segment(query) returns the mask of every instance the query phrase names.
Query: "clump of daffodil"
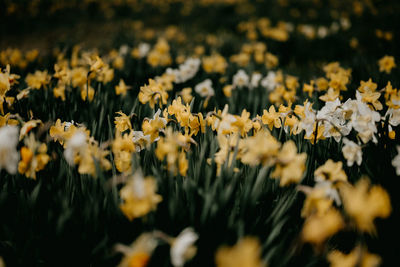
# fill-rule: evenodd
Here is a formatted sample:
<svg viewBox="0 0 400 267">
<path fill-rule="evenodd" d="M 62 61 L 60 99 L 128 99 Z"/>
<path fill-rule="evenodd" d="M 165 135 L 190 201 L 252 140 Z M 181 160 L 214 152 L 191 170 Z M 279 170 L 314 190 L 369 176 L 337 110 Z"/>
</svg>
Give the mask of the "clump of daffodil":
<svg viewBox="0 0 400 267">
<path fill-rule="evenodd" d="M 342 68 L 338 62 L 333 62 L 324 66 L 323 69 L 326 74 L 326 78 L 322 77 L 316 79 L 315 83 L 317 91 L 322 92 L 326 93 L 318 98 L 324 102 L 333 101 L 337 98 L 341 98 L 341 91 L 346 91 L 351 77 L 351 69 L 346 69 Z M 306 89 L 312 90 L 311 88 L 306 86 Z"/>
<path fill-rule="evenodd" d="M 16 115 L 8 113 L 7 112 L 4 116 L 0 115 L 0 127 L 2 127 L 6 125 L 19 125 L 19 121 L 17 119 L 13 119 L 17 117 Z"/>
<path fill-rule="evenodd" d="M 144 177 L 141 171 L 137 170 L 134 174 L 129 176 L 127 181 L 125 185 L 120 191 L 120 196 L 123 202 L 120 204 L 120 208 L 124 215 L 131 221 L 137 218 L 142 217 L 152 211 L 156 209 L 158 203 L 162 201 L 162 197 L 156 193 L 157 187 L 156 180 L 152 177 Z"/>
<path fill-rule="evenodd" d="M 165 131 L 165 136 L 160 138 L 157 143 L 157 147 L 155 151 L 155 156 L 160 160 L 164 160 L 166 157 L 167 167 L 169 171 L 175 174 L 179 171 L 179 175 L 186 176 L 187 171 L 189 162 L 188 162 L 185 151 L 189 149 L 191 142 L 194 142 L 189 135 L 183 135 L 182 133 L 173 131 L 169 126 Z"/>
<path fill-rule="evenodd" d="M 31 133 L 24 141 L 24 145 L 20 151 L 21 156 L 21 160 L 18 165 L 18 172 L 24 175 L 29 178 L 36 179 L 36 173 L 44 169 L 47 164 L 50 160 L 50 156 L 47 153 L 47 144 L 36 141 L 34 135 Z"/>
<path fill-rule="evenodd" d="M 65 145 L 64 156 L 69 165 L 73 166 L 78 165 L 78 172 L 81 174 L 88 174 L 97 178 L 96 165 L 97 163 L 101 170 L 107 170 L 111 169 L 111 165 L 110 161 L 105 157 L 110 154 L 105 149 L 99 146 L 97 142 L 93 138 L 89 137 L 88 133 L 81 129 L 77 129 L 70 137 L 65 140 Z"/>
<path fill-rule="evenodd" d="M 271 134 L 268 130 L 260 130 L 253 136 L 247 138 L 243 140 L 242 152 L 240 157 L 242 162 L 251 166 L 255 166 L 260 164 L 266 166 L 272 166 L 275 162 L 276 156 L 278 155 L 281 145 Z"/>
<path fill-rule="evenodd" d="M 235 116 L 231 114 L 228 113 L 229 106 L 225 105 L 223 110 L 214 111 L 214 112 L 207 114 L 206 119 L 207 125 L 210 126 L 213 131 L 217 131 L 218 134 L 224 134 L 224 135 L 233 133 L 233 123 L 237 120 Z"/>
<path fill-rule="evenodd" d="M 250 237 L 244 237 L 238 241 L 235 245 L 231 247 L 225 246 L 220 247 L 217 251 L 215 257 L 215 262 L 217 267 L 262 267 L 267 265 L 261 260 L 261 246 L 259 242 L 256 238 Z"/>
<path fill-rule="evenodd" d="M 213 73 L 213 72 L 217 73 L 224 74 L 228 65 L 226 59 L 222 56 L 219 54 L 214 54 L 210 56 L 203 57 L 202 62 L 202 66 L 204 70 L 208 73 Z"/>
<path fill-rule="evenodd" d="M 383 108 L 382 104 L 380 103 L 379 99 L 381 95 L 379 92 L 376 92 L 377 84 L 373 82 L 371 78 L 366 82 L 361 80 L 360 85 L 357 94 L 359 94 L 358 98 L 360 98 L 362 102 L 366 103 L 371 107 L 376 110 L 382 110 Z"/>
<path fill-rule="evenodd" d="M 197 135 L 200 130 L 203 134 L 205 131 L 205 122 L 202 113 L 192 114 L 190 110 L 189 104 L 183 105 L 181 101 L 181 97 L 176 98 L 169 107 L 168 105 L 168 114 L 175 116 L 176 120 L 180 125 L 180 126 L 184 128 L 186 133 L 190 132 L 189 136 Z"/>
<path fill-rule="evenodd" d="M 306 218 L 302 231 L 302 237 L 303 241 L 311 243 L 318 246 L 325 242 L 330 237 L 335 234 L 343 228 L 345 224 L 340 212 L 332 204 L 341 205 L 341 200 L 336 185 L 330 180 L 323 180 L 316 178 L 316 183 L 313 188 L 305 186 L 299 186 L 300 189 L 306 193 L 306 197 L 301 214 L 301 216 Z"/>
<path fill-rule="evenodd" d="M 140 87 L 140 91 L 138 97 L 140 102 L 143 104 L 149 103 L 150 107 L 154 109 L 156 102 L 160 107 L 163 105 L 167 104 L 168 94 L 165 87 L 162 86 L 162 84 L 152 79 L 149 79 L 149 84 L 144 86 Z"/>
<path fill-rule="evenodd" d="M 51 76 L 49 75 L 47 70 L 43 71 L 36 70 L 35 73 L 31 74 L 28 74 L 25 80 L 28 86 L 32 88 L 32 89 L 36 89 L 47 88 L 46 86 L 50 83 Z"/>
<path fill-rule="evenodd" d="M 389 81 L 384 89 L 383 89 L 385 93 L 384 96 L 386 103 L 386 104 L 389 108 L 393 110 L 394 109 L 398 110 L 400 107 L 400 91 L 392 86 L 391 82 Z"/>
<path fill-rule="evenodd" d="M 345 91 L 347 90 L 347 86 L 350 81 L 351 75 L 351 69 L 346 69 L 342 68 L 338 62 L 333 62 L 324 66 L 323 69 L 326 74 L 326 76 L 329 80 L 328 85 L 329 87 L 335 89 L 333 90 Z"/>
<path fill-rule="evenodd" d="M 75 125 L 74 121 L 70 122 L 63 122 L 62 123 L 60 119 L 57 119 L 56 123 L 50 127 L 49 133 L 50 135 L 53 139 L 53 141 L 58 142 L 63 145 L 65 145 L 65 141 L 71 138 L 78 130 L 84 132 L 85 132 L 86 136 L 90 136 L 90 131 L 86 129 L 86 127 L 82 125 Z"/>
<path fill-rule="evenodd" d="M 353 186 L 346 184 L 340 187 L 340 191 L 343 198 L 344 209 L 354 220 L 357 227 L 360 231 L 372 233 L 375 231 L 374 220 L 376 218 L 387 218 L 390 214 L 392 209 L 391 206 L 389 194 L 380 186 L 376 185 L 371 186 L 368 178 L 362 178 Z"/>
<path fill-rule="evenodd" d="M 250 113 L 246 111 L 246 109 L 245 108 L 242 112 L 241 116 L 236 115 L 234 116 L 236 120 L 231 124 L 232 126 L 232 130 L 234 133 L 239 132 L 242 137 L 247 136 L 247 133 L 253 128 L 253 124 L 251 119 L 250 118 Z"/>
<path fill-rule="evenodd" d="M 161 38 L 157 40 L 157 42 L 153 48 L 147 55 L 147 63 L 154 67 L 159 66 L 167 66 L 171 64 L 172 63 L 172 59 L 170 53 L 170 47 L 168 43 L 165 39 Z"/>
<path fill-rule="evenodd" d="M 150 141 L 153 142 L 157 141 L 159 139 L 159 135 L 160 131 L 164 131 L 165 128 L 167 124 L 167 120 L 165 117 L 161 117 L 161 109 L 159 109 L 154 115 L 152 119 L 145 119 L 142 123 L 142 128 L 143 134 L 150 137 Z"/>
</svg>

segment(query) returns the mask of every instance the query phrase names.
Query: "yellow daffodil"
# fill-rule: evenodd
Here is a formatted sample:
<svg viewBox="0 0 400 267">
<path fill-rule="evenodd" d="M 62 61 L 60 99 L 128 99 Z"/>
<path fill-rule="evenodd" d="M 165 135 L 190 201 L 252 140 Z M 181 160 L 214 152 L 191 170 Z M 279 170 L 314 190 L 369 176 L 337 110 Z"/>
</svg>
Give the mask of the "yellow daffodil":
<svg viewBox="0 0 400 267">
<path fill-rule="evenodd" d="M 121 80 L 120 78 L 119 84 L 115 86 L 115 91 L 116 95 L 120 95 L 125 96 L 128 90 L 132 88 L 131 86 L 127 86 L 122 78 Z"/>
<path fill-rule="evenodd" d="M 114 122 L 116 126 L 116 128 L 119 132 L 123 132 L 129 129 L 130 130 L 132 130 L 132 126 L 131 124 L 130 117 L 129 117 L 121 111 L 120 111 L 116 113 L 120 116 L 116 117 Z"/>
<path fill-rule="evenodd" d="M 215 262 L 217 267 L 261 267 L 265 266 L 261 259 L 261 246 L 259 242 L 256 238 L 250 237 L 245 237 L 238 241 L 235 245 L 231 247 L 225 246 L 220 247 L 216 253 Z"/>
<path fill-rule="evenodd" d="M 396 67 L 395 60 L 393 56 L 387 56 L 387 55 L 383 57 L 378 61 L 379 69 L 380 72 L 385 72 L 388 74 L 390 74 L 392 69 Z"/>
<path fill-rule="evenodd" d="M 321 215 L 317 214 L 314 214 L 307 218 L 304 224 L 302 232 L 302 239 L 306 242 L 318 245 L 322 243 L 330 237 L 335 234 L 344 227 L 344 223 L 339 211 L 333 208 L 331 208 Z"/>
<path fill-rule="evenodd" d="M 317 168 L 314 173 L 315 179 L 317 181 L 332 181 L 330 182 L 341 181 L 346 182 L 347 180 L 347 176 L 343 169 L 342 168 L 343 164 L 341 161 L 337 162 L 332 161 L 334 160 L 328 159 L 325 163 L 325 164 Z"/>
<path fill-rule="evenodd" d="M 340 191 L 343 197 L 345 211 L 353 218 L 357 227 L 362 232 L 375 232 L 374 219 L 378 217 L 383 218 L 387 218 L 391 212 L 391 207 L 389 195 L 381 186 L 370 186 L 370 182 L 366 177 L 357 182 L 355 186 L 346 185 L 340 186 Z"/>
<path fill-rule="evenodd" d="M 136 218 L 142 217 L 150 212 L 155 210 L 158 204 L 158 203 L 162 201 L 162 197 L 156 193 L 157 187 L 156 180 L 152 177 L 144 177 L 140 170 L 138 170 L 131 176 L 124 187 L 120 191 L 120 196 L 123 202 L 120 206 L 121 210 L 128 219 L 132 221 Z"/>
</svg>

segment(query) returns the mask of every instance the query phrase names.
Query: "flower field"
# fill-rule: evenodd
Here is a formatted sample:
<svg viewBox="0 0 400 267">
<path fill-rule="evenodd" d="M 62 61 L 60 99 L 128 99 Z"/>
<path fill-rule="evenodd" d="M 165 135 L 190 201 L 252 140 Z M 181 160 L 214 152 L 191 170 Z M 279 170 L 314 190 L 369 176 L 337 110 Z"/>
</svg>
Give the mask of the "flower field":
<svg viewBox="0 0 400 267">
<path fill-rule="evenodd" d="M 153 0 L 17 1 L 5 0 L 0 5 L 0 146 L 0 266 L 119 266 L 123 267 L 172 266 L 262 267 L 271 266 L 311 266 L 356 267 L 395 266 L 400 252 L 397 242 L 400 237 L 400 205 L 398 181 L 400 174 L 400 89 L 399 47 L 400 3 L 394 0 L 287 0 L 267 1 L 245 0 Z"/>
</svg>

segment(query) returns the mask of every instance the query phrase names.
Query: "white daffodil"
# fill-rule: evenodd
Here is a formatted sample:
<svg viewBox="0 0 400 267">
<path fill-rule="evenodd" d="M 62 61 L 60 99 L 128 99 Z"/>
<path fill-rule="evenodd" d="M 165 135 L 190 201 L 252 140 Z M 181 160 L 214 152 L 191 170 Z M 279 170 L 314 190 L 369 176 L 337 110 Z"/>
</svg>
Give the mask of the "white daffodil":
<svg viewBox="0 0 400 267">
<path fill-rule="evenodd" d="M 343 108 L 345 113 L 350 119 L 349 123 L 355 131 L 357 131 L 358 135 L 364 143 L 369 142 L 372 138 L 372 141 L 376 143 L 377 141 L 375 134 L 377 131 L 376 122 L 380 121 L 381 117 L 379 113 L 370 109 L 370 107 L 365 103 L 361 101 L 361 97 L 360 92 L 356 91 L 356 100 L 348 100 L 343 104 Z"/>
<path fill-rule="evenodd" d="M 233 77 L 233 85 L 235 88 L 239 87 L 237 88 L 245 87 L 249 85 L 249 77 L 244 70 L 240 69 Z"/>
<path fill-rule="evenodd" d="M 151 136 L 149 135 L 143 135 L 145 134 L 141 131 L 132 131 L 133 136 L 132 139 L 133 143 L 134 141 L 136 151 L 140 152 L 142 150 L 148 146 L 150 144 L 151 140 Z"/>
<path fill-rule="evenodd" d="M 337 205 L 341 205 L 341 199 L 337 189 L 334 187 L 332 182 L 330 181 L 317 181 L 314 187 L 314 189 L 320 189 L 324 190 L 325 194 L 326 197 L 333 200 Z"/>
<path fill-rule="evenodd" d="M 196 252 L 196 248 L 194 244 L 198 238 L 198 236 L 192 228 L 186 228 L 172 241 L 171 246 L 170 252 L 171 262 L 174 267 L 182 267 L 186 261 L 190 259 L 194 256 Z"/>
<path fill-rule="evenodd" d="M 194 58 L 188 58 L 184 63 L 180 65 L 178 69 L 174 69 L 168 68 L 166 72 L 167 74 L 171 74 L 175 77 L 174 78 L 175 83 L 183 83 L 193 78 L 197 73 L 201 64 L 201 63 L 200 59 Z"/>
<path fill-rule="evenodd" d="M 311 104 L 312 103 L 307 103 L 306 102 L 304 114 L 305 112 L 305 118 L 300 121 L 300 125 L 301 129 L 305 130 L 306 134 L 306 137 L 310 137 L 314 131 L 315 130 L 315 126 L 314 125 L 316 121 L 316 113 L 314 109 L 312 109 Z"/>
<path fill-rule="evenodd" d="M 7 125 L 0 128 L 0 170 L 4 168 L 9 173 L 14 175 L 17 171 L 17 167 L 19 159 L 19 154 L 17 150 L 18 139 L 19 133 L 17 126 L 11 126 Z"/>
<path fill-rule="evenodd" d="M 361 146 L 358 145 L 354 142 L 346 138 L 344 138 L 343 141 L 345 145 L 343 146 L 342 151 L 344 157 L 347 161 L 347 166 L 353 166 L 354 162 L 356 162 L 358 166 L 360 166 L 362 161 L 362 151 Z"/>
<path fill-rule="evenodd" d="M 139 57 L 140 58 L 142 58 L 146 57 L 149 52 L 151 47 L 150 46 L 148 43 L 140 43 L 138 47 Z"/>
<path fill-rule="evenodd" d="M 351 125 L 348 124 L 345 118 L 345 113 L 342 108 L 340 100 L 338 98 L 334 101 L 327 101 L 322 109 L 318 111 L 317 115 L 317 119 L 322 121 L 324 128 L 324 135 L 326 138 L 333 137 L 335 141 L 339 142 L 342 136 L 345 136 L 349 134 L 351 130 Z"/>
<path fill-rule="evenodd" d="M 205 97 L 209 97 L 214 96 L 215 93 L 213 88 L 212 87 L 212 81 L 209 79 L 207 79 L 202 82 L 196 85 L 195 88 L 195 92 L 199 94 L 200 96 Z"/>
<path fill-rule="evenodd" d="M 82 131 L 78 130 L 67 142 L 66 144 L 66 148 L 64 151 L 64 156 L 69 165 L 75 165 L 74 159 L 77 154 L 85 150 L 87 146 L 87 135 Z"/>
<path fill-rule="evenodd" d="M 261 86 L 267 89 L 267 91 L 273 91 L 277 85 L 276 78 L 276 73 L 272 71 L 269 71 L 266 77 L 261 80 Z"/>
<path fill-rule="evenodd" d="M 397 126 L 400 125 L 400 109 L 395 109 L 391 108 L 386 112 L 385 117 L 389 116 L 389 124 L 393 126 Z"/>
<path fill-rule="evenodd" d="M 251 77 L 250 82 L 249 89 L 251 89 L 251 90 L 258 87 L 262 78 L 262 75 L 259 73 L 253 73 Z"/>
</svg>

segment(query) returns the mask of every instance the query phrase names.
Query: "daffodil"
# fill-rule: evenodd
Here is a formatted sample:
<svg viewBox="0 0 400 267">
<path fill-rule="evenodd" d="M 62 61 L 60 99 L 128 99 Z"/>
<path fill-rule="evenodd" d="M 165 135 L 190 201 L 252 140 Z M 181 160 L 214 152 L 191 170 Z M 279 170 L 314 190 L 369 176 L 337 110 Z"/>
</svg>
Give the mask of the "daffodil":
<svg viewBox="0 0 400 267">
<path fill-rule="evenodd" d="M 149 135 L 150 137 L 151 142 L 157 141 L 159 138 L 159 132 L 165 128 L 167 124 L 167 120 L 164 118 L 160 116 L 161 112 L 160 108 L 154 115 L 152 119 L 148 120 L 144 120 L 142 124 L 142 128 L 144 135 Z"/>
<path fill-rule="evenodd" d="M 132 88 L 131 86 L 127 86 L 122 78 L 121 80 L 120 78 L 119 84 L 115 86 L 115 91 L 116 95 L 120 95 L 125 96 L 128 90 Z"/>
<path fill-rule="evenodd" d="M 19 140 L 21 141 L 32 129 L 36 127 L 40 124 L 42 124 L 42 121 L 40 120 L 30 120 L 30 121 L 23 123 L 23 125 L 20 130 Z"/>
<path fill-rule="evenodd" d="M 318 214 L 314 214 L 308 217 L 305 222 L 302 231 L 302 239 L 306 242 L 318 245 L 322 244 L 325 241 L 330 237 L 335 234 L 339 231 L 344 227 L 344 222 L 341 215 L 339 211 L 334 208 L 330 208 L 325 212 L 322 215 Z"/>
<path fill-rule="evenodd" d="M 215 93 L 213 88 L 212 87 L 212 81 L 209 79 L 207 79 L 202 82 L 196 85 L 195 88 L 195 92 L 199 94 L 202 97 L 209 97 L 214 96 Z"/>
<path fill-rule="evenodd" d="M 142 233 L 130 246 L 126 246 L 121 244 L 116 245 L 116 250 L 123 253 L 124 256 L 118 266 L 119 267 L 146 267 L 149 262 L 153 252 L 157 246 L 157 241 L 152 233 Z"/>
<path fill-rule="evenodd" d="M 112 146 L 112 151 L 114 155 L 114 159 L 115 165 L 118 171 L 123 172 L 127 172 L 131 171 L 132 153 L 136 152 L 136 147 L 134 142 L 133 139 L 133 133 L 128 135 L 127 133 L 123 134 L 123 135 L 120 133 L 116 133 L 116 137 L 113 141 Z"/>
<path fill-rule="evenodd" d="M 149 84 L 144 86 L 140 87 L 140 91 L 138 97 L 139 97 L 139 101 L 143 104 L 149 103 L 150 107 L 153 108 L 158 101 L 159 106 L 167 104 L 168 94 L 162 86 L 154 80 L 153 79 L 149 79 Z"/>
<path fill-rule="evenodd" d="M 36 179 L 36 173 L 44 169 L 47 164 L 50 160 L 50 156 L 47 153 L 47 145 L 43 143 L 36 141 L 33 134 L 31 133 L 28 138 L 25 139 L 25 146 L 22 147 L 20 151 L 21 155 L 21 160 L 18 165 L 18 169 L 19 173 L 23 174 L 29 178 Z"/>
<path fill-rule="evenodd" d="M 263 111 L 262 120 L 263 123 L 267 125 L 271 131 L 274 127 L 278 129 L 281 128 L 282 124 L 281 117 L 280 113 L 277 113 L 274 106 L 272 104 L 267 112 L 267 110 L 265 110 Z"/>
<path fill-rule="evenodd" d="M 369 253 L 365 247 L 357 246 L 350 253 L 346 254 L 336 250 L 331 251 L 328 255 L 327 258 L 330 264 L 330 267 L 354 267 L 358 266 L 363 267 L 375 267 L 379 266 L 381 262 L 381 258 L 375 254 Z"/>
<path fill-rule="evenodd" d="M 174 267 L 184 267 L 185 262 L 189 260 L 195 256 L 197 249 L 194 244 L 198 238 L 198 236 L 192 228 L 186 228 L 175 238 L 171 239 L 171 247 L 170 252 L 171 262 Z"/>
<path fill-rule="evenodd" d="M 249 131 L 251 130 L 252 126 L 252 121 L 248 118 L 250 117 L 250 113 L 246 111 L 246 109 L 245 108 L 242 112 L 241 116 L 235 116 L 236 119 L 232 124 L 231 123 L 233 132 L 238 132 L 240 133 L 242 137 L 246 136 Z"/>
<path fill-rule="evenodd" d="M 302 179 L 305 169 L 305 165 L 307 154 L 305 153 L 297 154 L 297 148 L 294 142 L 290 140 L 283 145 L 277 156 L 276 162 L 277 162 L 275 169 L 270 176 L 273 178 L 280 178 L 280 185 L 285 186 L 292 183 L 298 183 Z"/>
<path fill-rule="evenodd" d="M 392 209 L 388 193 L 380 186 L 375 185 L 371 187 L 369 180 L 364 178 L 356 182 L 355 186 L 343 185 L 339 188 L 342 195 L 344 204 L 344 209 L 354 220 L 358 229 L 363 232 L 375 232 L 374 219 L 378 217 L 383 218 L 387 218 L 390 214 Z"/>
<path fill-rule="evenodd" d="M 347 176 L 342 167 L 343 166 L 342 162 L 334 162 L 333 160 L 329 159 L 325 162 L 325 164 L 317 168 L 314 173 L 315 179 L 317 181 L 331 181 L 333 182 L 338 181 L 342 181 L 346 182 L 347 180 Z"/>
<path fill-rule="evenodd" d="M 355 161 L 359 167 L 360 166 L 362 161 L 362 151 L 361 147 L 354 142 L 346 138 L 344 138 L 343 141 L 344 145 L 342 149 L 342 152 L 344 157 L 347 161 L 347 166 L 351 167 L 351 165 L 352 167 Z"/>
<path fill-rule="evenodd" d="M 259 242 L 256 238 L 250 237 L 244 237 L 238 241 L 235 245 L 231 247 L 225 246 L 221 246 L 217 251 L 215 257 L 215 262 L 217 267 L 261 267 L 266 266 L 261 257 L 261 246 Z"/>
<path fill-rule="evenodd" d="M 241 161 L 246 164 L 253 166 L 260 164 L 267 166 L 271 166 L 275 161 L 276 156 L 278 155 L 281 144 L 270 134 L 268 130 L 259 130 L 254 136 L 244 139 L 242 148 L 243 150 L 241 154 Z"/>
<path fill-rule="evenodd" d="M 383 57 L 378 61 L 379 69 L 380 72 L 385 72 L 388 74 L 390 74 L 392 69 L 396 67 L 396 65 L 395 60 L 393 56 L 387 56 L 387 55 Z"/>
<path fill-rule="evenodd" d="M 123 202 L 120 206 L 121 210 L 128 219 L 132 221 L 133 219 L 141 217 L 156 209 L 158 203 L 162 201 L 162 197 L 156 193 L 157 187 L 156 180 L 152 177 L 144 177 L 140 170 L 138 170 L 131 176 L 130 176 L 126 184 L 120 191 L 120 196 Z"/>
<path fill-rule="evenodd" d="M 233 77 L 232 85 L 235 87 L 239 88 L 248 87 L 249 85 L 249 77 L 243 69 L 240 69 Z"/>
<path fill-rule="evenodd" d="M 120 116 L 116 117 L 114 122 L 116 126 L 116 128 L 119 132 L 123 132 L 127 130 L 132 130 L 132 126 L 131 124 L 130 117 L 129 117 L 121 111 L 120 111 L 116 113 Z"/>
<path fill-rule="evenodd" d="M 186 176 L 186 172 L 188 168 L 188 164 L 185 153 L 182 153 L 184 149 L 187 149 L 191 140 L 190 136 L 182 135 L 181 133 L 175 132 L 169 126 L 165 132 L 165 137 L 162 137 L 158 140 L 157 145 L 155 152 L 156 157 L 160 160 L 164 160 L 166 158 L 168 170 L 175 174 L 176 174 L 179 169 L 179 173 L 183 176 Z"/>
<path fill-rule="evenodd" d="M 0 128 L 0 169 L 6 169 L 8 173 L 13 174 L 17 173 L 17 166 L 19 158 L 18 152 L 16 148 L 18 143 L 18 128 L 15 126 L 11 126 L 7 125 Z"/>
<path fill-rule="evenodd" d="M 51 77 L 48 73 L 47 70 L 43 71 L 36 70 L 34 74 L 28 74 L 25 80 L 28 86 L 34 89 L 40 89 L 46 87 L 50 82 Z"/>
</svg>

